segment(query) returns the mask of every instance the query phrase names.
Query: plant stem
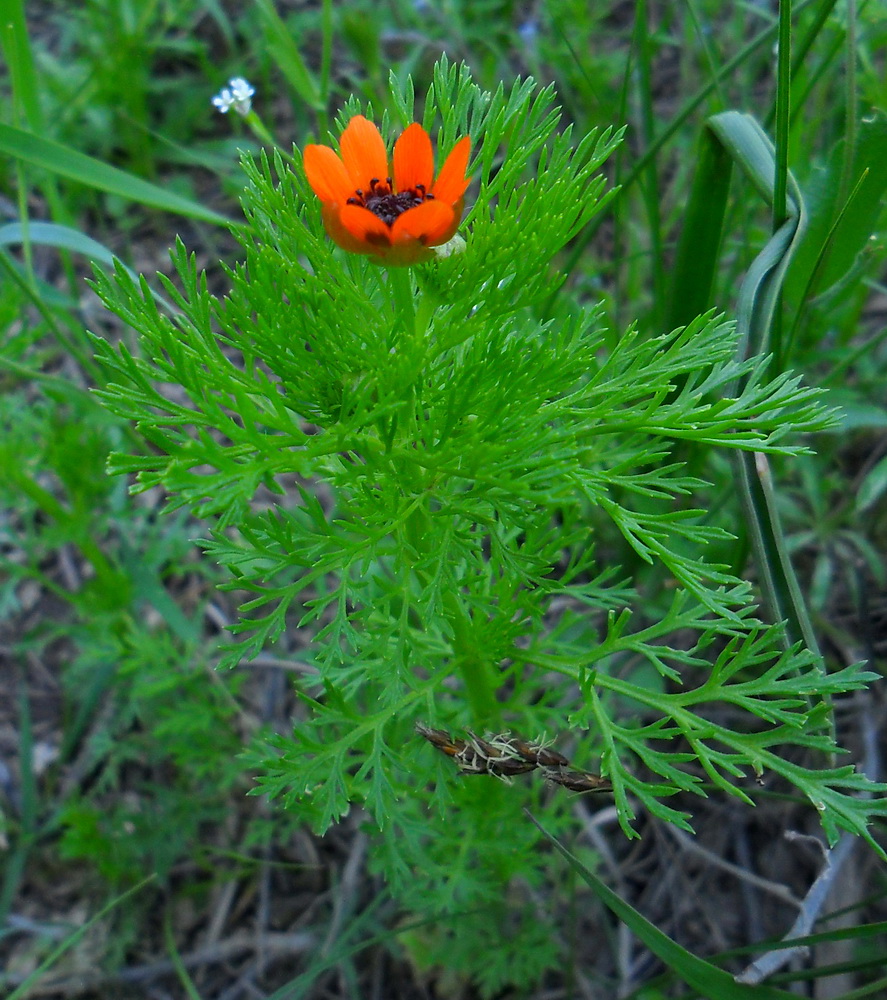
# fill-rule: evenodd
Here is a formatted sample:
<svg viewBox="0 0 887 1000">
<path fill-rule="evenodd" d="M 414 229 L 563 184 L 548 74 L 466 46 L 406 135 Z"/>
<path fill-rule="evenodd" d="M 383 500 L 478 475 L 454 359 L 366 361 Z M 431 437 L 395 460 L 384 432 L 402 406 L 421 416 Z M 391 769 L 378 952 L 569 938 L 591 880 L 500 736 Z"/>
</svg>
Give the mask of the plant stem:
<svg viewBox="0 0 887 1000">
<path fill-rule="evenodd" d="M 320 79 L 320 87 L 321 107 L 318 113 L 319 134 L 325 134 L 329 126 L 327 110 L 330 98 L 330 90 L 334 28 L 332 0 L 323 0 L 321 17 L 322 39 Z"/>
<path fill-rule="evenodd" d="M 444 616 L 452 631 L 452 663 L 462 678 L 473 721 L 478 728 L 495 726 L 500 714 L 500 708 L 495 696 L 495 679 L 489 662 L 474 640 L 473 622 L 458 589 L 454 587 L 443 595 L 442 601 Z M 431 573 L 420 565 L 433 551 L 434 534 L 426 499 L 412 511 L 406 522 L 403 543 L 415 552 L 415 560 L 412 565 L 413 572 L 423 587 L 438 574 Z"/>
<path fill-rule="evenodd" d="M 775 127 L 775 171 L 772 206 L 772 231 L 776 232 L 787 219 L 788 145 L 789 139 L 791 84 L 791 35 L 792 5 L 791 0 L 780 0 L 779 6 L 777 76 Z"/>
<path fill-rule="evenodd" d="M 416 322 L 416 308 L 415 293 L 411 272 L 408 268 L 392 267 L 387 270 L 388 283 L 391 293 L 394 309 L 396 326 L 411 343 L 417 337 Z"/>
<path fill-rule="evenodd" d="M 500 713 L 499 706 L 495 696 L 495 687 L 489 664 L 473 640 L 472 621 L 457 593 L 451 592 L 444 597 L 444 607 L 447 619 L 453 631 L 453 661 L 462 678 L 473 718 L 478 725 L 488 726 L 498 720 Z"/>
<path fill-rule="evenodd" d="M 489 662 L 474 640 L 474 630 L 470 612 L 460 595 L 457 579 L 452 589 L 442 597 L 444 616 L 452 632 L 453 665 L 462 677 L 473 720 L 478 727 L 492 725 L 499 716 L 499 707 L 495 697 L 495 682 Z M 409 357 L 409 370 L 413 372 L 403 390 L 416 404 L 409 418 L 417 429 L 418 397 L 417 375 L 421 368 L 424 351 L 423 339 L 433 314 L 433 305 L 426 300 L 418 302 L 412 272 L 407 268 L 393 267 L 386 272 L 392 300 L 396 332 L 400 335 L 398 339 L 398 351 Z M 415 555 L 411 570 L 423 587 L 439 575 L 422 567 L 428 557 L 435 555 L 434 542 L 435 535 L 426 495 L 421 497 L 406 522 L 403 542 Z M 405 491 L 412 494 L 424 490 L 424 486 L 412 479 L 406 467 L 399 470 Z"/>
<path fill-rule="evenodd" d="M 292 160 L 291 155 L 281 148 L 262 120 L 255 111 L 251 110 L 244 116 L 244 121 L 256 137 L 260 142 L 272 147 L 279 152 L 288 160 Z"/>
<path fill-rule="evenodd" d="M 778 55 L 777 60 L 777 83 L 775 105 L 775 170 L 772 207 L 772 230 L 775 234 L 787 219 L 788 165 L 788 155 L 791 95 L 791 58 L 792 0 L 780 0 L 779 7 Z M 783 347 L 783 327 L 780 295 L 773 313 L 770 334 L 773 357 L 771 368 L 776 373 L 783 371 L 785 366 Z"/>
</svg>

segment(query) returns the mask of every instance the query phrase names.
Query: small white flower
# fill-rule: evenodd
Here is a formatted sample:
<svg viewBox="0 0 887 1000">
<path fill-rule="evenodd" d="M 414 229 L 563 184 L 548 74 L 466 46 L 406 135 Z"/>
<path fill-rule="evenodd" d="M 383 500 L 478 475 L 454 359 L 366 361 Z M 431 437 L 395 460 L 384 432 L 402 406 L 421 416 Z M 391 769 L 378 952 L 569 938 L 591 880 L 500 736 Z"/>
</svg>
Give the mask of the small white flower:
<svg viewBox="0 0 887 1000">
<path fill-rule="evenodd" d="M 212 98 L 212 103 L 221 113 L 225 114 L 232 108 L 243 117 L 251 111 L 251 97 L 255 94 L 255 90 L 246 79 L 239 77 L 229 79 L 229 86 L 224 88 Z"/>
</svg>

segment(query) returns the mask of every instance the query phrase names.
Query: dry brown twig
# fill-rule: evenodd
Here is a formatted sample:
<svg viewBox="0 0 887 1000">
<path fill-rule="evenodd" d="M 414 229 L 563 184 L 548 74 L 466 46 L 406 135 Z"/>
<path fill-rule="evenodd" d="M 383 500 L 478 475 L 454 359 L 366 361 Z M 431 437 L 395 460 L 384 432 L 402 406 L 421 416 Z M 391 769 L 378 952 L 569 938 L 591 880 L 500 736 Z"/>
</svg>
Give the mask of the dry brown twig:
<svg viewBox="0 0 887 1000">
<path fill-rule="evenodd" d="M 603 777 L 579 770 L 564 770 L 570 766 L 571 761 L 542 741 L 530 742 L 507 733 L 481 738 L 468 729 L 466 738 L 455 737 L 444 731 L 416 723 L 417 732 L 443 753 L 452 758 L 463 774 L 486 774 L 494 776 L 509 784 L 514 775 L 541 769 L 547 781 L 577 792 L 604 792 L 612 790 L 612 785 Z"/>
</svg>

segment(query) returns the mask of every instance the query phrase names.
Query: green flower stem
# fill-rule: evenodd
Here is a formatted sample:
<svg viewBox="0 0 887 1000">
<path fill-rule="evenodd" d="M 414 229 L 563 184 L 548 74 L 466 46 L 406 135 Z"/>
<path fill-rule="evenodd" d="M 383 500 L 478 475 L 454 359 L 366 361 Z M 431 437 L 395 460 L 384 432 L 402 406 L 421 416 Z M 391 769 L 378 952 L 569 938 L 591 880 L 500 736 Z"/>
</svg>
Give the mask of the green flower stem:
<svg viewBox="0 0 887 1000">
<path fill-rule="evenodd" d="M 409 341 L 411 347 L 418 334 L 416 320 L 416 298 L 411 271 L 404 267 L 392 267 L 387 270 L 388 284 L 390 289 L 394 307 L 396 325 Z"/>
<path fill-rule="evenodd" d="M 463 679 L 473 718 L 479 727 L 492 724 L 499 715 L 499 708 L 495 696 L 495 684 L 489 664 L 474 642 L 471 617 L 456 592 L 451 591 L 443 597 L 444 614 L 452 632 L 453 648 L 453 663 Z M 410 366 L 418 369 L 424 352 L 422 342 L 434 311 L 426 300 L 418 303 L 412 275 L 408 268 L 389 268 L 387 273 L 394 309 L 396 327 L 403 337 L 402 351 L 406 355 L 413 355 Z M 413 571 L 423 586 L 431 580 L 429 574 L 419 567 L 432 552 L 434 534 L 427 506 L 427 497 L 423 499 L 406 520 L 404 541 L 415 554 Z M 408 468 L 399 469 L 405 490 L 412 492 L 423 487 L 409 476 Z M 416 390 L 415 380 L 411 378 L 404 388 L 414 398 Z"/>
<path fill-rule="evenodd" d="M 328 131 L 329 125 L 327 110 L 330 102 L 332 58 L 335 25 L 333 9 L 333 0 L 323 0 L 321 18 L 322 44 L 319 88 L 320 92 L 320 99 L 317 111 L 318 134 L 323 135 Z"/>
<path fill-rule="evenodd" d="M 494 728 L 500 716 L 500 708 L 495 696 L 495 679 L 489 662 L 474 641 L 474 631 L 471 617 L 457 591 L 448 591 L 443 598 L 443 612 L 452 632 L 453 665 L 462 677 L 473 720 L 478 727 Z M 413 571 L 422 586 L 430 582 L 431 574 L 419 566 L 433 550 L 434 535 L 426 500 L 416 507 L 406 520 L 404 542 L 415 554 Z"/>
<path fill-rule="evenodd" d="M 272 135 L 255 111 L 251 110 L 242 118 L 246 124 L 261 143 L 274 147 L 276 149 L 280 148 Z M 285 155 L 287 159 L 291 158 Z"/>
<path fill-rule="evenodd" d="M 446 616 L 453 632 L 454 665 L 462 677 L 473 718 L 478 726 L 495 728 L 500 715 L 500 708 L 495 696 L 495 683 L 489 663 L 473 641 L 473 631 L 471 619 L 464 606 L 455 593 L 447 593 L 443 602 Z"/>
</svg>

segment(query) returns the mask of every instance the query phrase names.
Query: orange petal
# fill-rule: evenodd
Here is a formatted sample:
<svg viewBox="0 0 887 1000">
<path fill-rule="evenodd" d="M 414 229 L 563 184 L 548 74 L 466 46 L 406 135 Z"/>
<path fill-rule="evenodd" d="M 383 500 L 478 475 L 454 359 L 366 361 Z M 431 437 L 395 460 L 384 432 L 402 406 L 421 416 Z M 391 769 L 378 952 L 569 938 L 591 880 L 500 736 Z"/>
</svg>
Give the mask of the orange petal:
<svg viewBox="0 0 887 1000">
<path fill-rule="evenodd" d="M 464 205 L 464 198 L 459 198 L 453 207 L 453 218 L 448 228 L 435 237 L 435 241 L 432 245 L 436 246 L 448 242 L 455 234 L 459 226 L 462 216 Z"/>
<path fill-rule="evenodd" d="M 319 145 L 307 145 L 303 153 L 303 164 L 308 181 L 315 193 L 322 202 L 343 202 L 354 193 L 354 187 L 342 161 L 332 149 Z"/>
<path fill-rule="evenodd" d="M 340 139 L 340 148 L 343 161 L 352 182 L 352 188 L 368 189 L 371 178 L 375 178 L 384 181 L 388 175 L 387 153 L 380 133 L 377 127 L 363 116 L 355 116 L 349 122 Z"/>
<path fill-rule="evenodd" d="M 436 199 L 426 201 L 415 207 L 407 210 L 395 220 L 391 229 L 391 242 L 397 245 L 415 241 L 426 247 L 434 246 L 446 241 L 455 229 L 453 207 Z"/>
<path fill-rule="evenodd" d="M 338 214 L 338 220 L 341 225 L 362 248 L 354 252 L 384 254 L 391 246 L 392 241 L 390 228 L 383 221 L 366 208 L 358 205 L 345 205 Z"/>
<path fill-rule="evenodd" d="M 432 192 L 436 199 L 454 205 L 462 197 L 470 182 L 470 178 L 464 178 L 470 153 L 470 137 L 466 136 L 456 143 L 443 166 L 432 188 Z"/>
<path fill-rule="evenodd" d="M 422 126 L 413 122 L 402 134 L 395 143 L 393 154 L 394 188 L 397 193 L 423 186 L 426 190 L 430 189 L 433 179 L 433 152 L 430 138 Z"/>
<path fill-rule="evenodd" d="M 352 253 L 365 254 L 370 252 L 364 242 L 357 238 L 342 223 L 340 217 L 343 206 L 339 204 L 323 203 L 322 208 L 322 217 L 327 234 L 337 245 Z"/>
</svg>

